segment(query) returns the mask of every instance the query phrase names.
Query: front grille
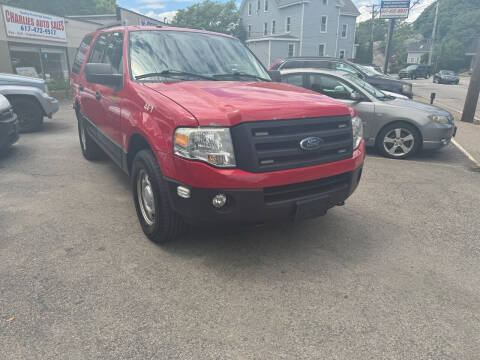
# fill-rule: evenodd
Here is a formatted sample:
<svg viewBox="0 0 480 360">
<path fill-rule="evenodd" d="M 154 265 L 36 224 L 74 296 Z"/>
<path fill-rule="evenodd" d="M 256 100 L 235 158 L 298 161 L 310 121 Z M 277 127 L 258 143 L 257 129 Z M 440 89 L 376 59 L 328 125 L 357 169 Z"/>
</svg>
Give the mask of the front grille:
<svg viewBox="0 0 480 360">
<path fill-rule="evenodd" d="M 351 172 L 342 174 L 326 178 L 300 183 L 291 184 L 280 186 L 264 188 L 264 199 L 267 204 L 291 200 L 298 200 L 304 198 L 310 198 L 317 195 L 319 196 L 332 192 L 344 190 L 348 192 L 351 181 Z"/>
<path fill-rule="evenodd" d="M 231 128 L 236 153 L 237 167 L 243 170 L 256 173 L 291 169 L 327 163 L 351 158 L 353 154 L 351 116 L 336 116 L 305 119 L 277 120 L 243 123 Z M 304 150 L 299 146 L 302 140 L 313 136 L 323 139 L 322 144 L 317 150 L 309 151 Z"/>
<path fill-rule="evenodd" d="M 5 121 L 10 120 L 13 116 L 13 110 L 11 109 L 9 109 L 0 113 L 0 121 Z"/>
</svg>

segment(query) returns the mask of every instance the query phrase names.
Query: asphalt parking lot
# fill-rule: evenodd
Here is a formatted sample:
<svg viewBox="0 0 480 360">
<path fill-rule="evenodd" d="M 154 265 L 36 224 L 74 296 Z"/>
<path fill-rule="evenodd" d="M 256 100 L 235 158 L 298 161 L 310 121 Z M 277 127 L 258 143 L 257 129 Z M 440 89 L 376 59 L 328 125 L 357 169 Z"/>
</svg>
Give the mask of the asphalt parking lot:
<svg viewBox="0 0 480 360">
<path fill-rule="evenodd" d="M 297 224 L 284 223 L 255 228 L 216 229 L 192 229 L 177 242 L 161 247 L 145 239 L 137 220 L 128 179 L 111 161 L 88 162 L 81 156 L 73 111 L 67 103 L 52 120 L 46 120 L 44 132 L 23 135 L 11 152 L 0 157 L 0 358 L 9 359 L 400 359 L 478 359 L 480 326 L 480 172 L 453 146 L 406 161 L 384 159 L 371 152 L 367 158 L 360 187 L 345 206 L 332 209 L 326 217 Z"/>
</svg>

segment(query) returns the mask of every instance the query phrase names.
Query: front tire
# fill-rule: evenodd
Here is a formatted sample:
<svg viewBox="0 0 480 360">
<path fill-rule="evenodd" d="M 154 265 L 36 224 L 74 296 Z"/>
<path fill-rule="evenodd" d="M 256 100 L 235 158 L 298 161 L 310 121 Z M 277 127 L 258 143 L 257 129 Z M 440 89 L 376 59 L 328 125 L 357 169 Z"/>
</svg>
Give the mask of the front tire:
<svg viewBox="0 0 480 360">
<path fill-rule="evenodd" d="M 43 123 L 44 114 L 43 110 L 36 100 L 24 97 L 10 97 L 9 100 L 12 106 L 14 111 L 18 115 L 19 129 L 20 132 L 33 132 L 41 130 Z"/>
<path fill-rule="evenodd" d="M 421 147 L 421 137 L 419 131 L 412 125 L 405 123 L 394 123 L 386 126 L 377 136 L 377 149 L 383 156 L 395 159 L 404 159 L 416 154 Z"/>
<path fill-rule="evenodd" d="M 133 161 L 132 168 L 132 186 L 134 201 L 138 218 L 145 234 L 150 240 L 156 243 L 165 243 L 174 240 L 179 234 L 183 225 L 182 217 L 171 207 L 168 195 L 168 189 L 157 161 L 151 151 L 145 150 L 141 150 L 136 155 Z"/>
</svg>

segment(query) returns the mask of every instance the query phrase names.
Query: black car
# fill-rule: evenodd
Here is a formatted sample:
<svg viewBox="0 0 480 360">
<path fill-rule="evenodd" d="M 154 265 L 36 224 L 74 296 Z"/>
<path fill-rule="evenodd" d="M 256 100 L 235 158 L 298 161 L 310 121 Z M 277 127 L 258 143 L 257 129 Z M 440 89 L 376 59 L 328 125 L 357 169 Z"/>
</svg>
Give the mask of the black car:
<svg viewBox="0 0 480 360">
<path fill-rule="evenodd" d="M 289 58 L 279 60 L 270 67 L 270 70 L 281 70 L 299 68 L 316 68 L 347 71 L 354 74 L 370 84 L 382 90 L 405 95 L 410 98 L 413 98 L 412 84 L 397 80 L 378 72 L 373 69 L 359 65 L 343 59 L 330 57 L 291 57 Z"/>
<path fill-rule="evenodd" d="M 421 77 L 425 77 L 423 78 L 428 79 L 431 75 L 430 69 L 429 66 L 425 65 L 411 65 L 406 68 L 402 69 L 399 73 L 399 78 L 401 79 L 406 78 L 413 79 L 411 80 Z"/>
<path fill-rule="evenodd" d="M 459 78 L 455 73 L 455 72 L 448 70 L 442 70 L 438 72 L 438 73 L 434 75 L 433 80 L 434 83 L 445 84 L 454 84 L 458 85 L 459 83 Z"/>
<path fill-rule="evenodd" d="M 8 100 L 4 96 L 0 94 L 0 152 L 10 147 L 14 143 L 18 140 L 19 136 L 18 129 L 18 120 L 16 115 L 13 111 L 11 106 Z"/>
</svg>

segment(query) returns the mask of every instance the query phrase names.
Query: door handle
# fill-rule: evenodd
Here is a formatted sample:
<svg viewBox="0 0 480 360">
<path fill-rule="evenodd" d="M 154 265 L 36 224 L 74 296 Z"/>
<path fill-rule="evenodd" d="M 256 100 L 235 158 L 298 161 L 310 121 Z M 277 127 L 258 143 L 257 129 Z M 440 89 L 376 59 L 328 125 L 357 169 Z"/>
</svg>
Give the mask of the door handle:
<svg viewBox="0 0 480 360">
<path fill-rule="evenodd" d="M 97 101 L 100 101 L 101 97 L 100 91 L 99 93 L 98 90 L 95 94 L 95 97 Z"/>
</svg>

